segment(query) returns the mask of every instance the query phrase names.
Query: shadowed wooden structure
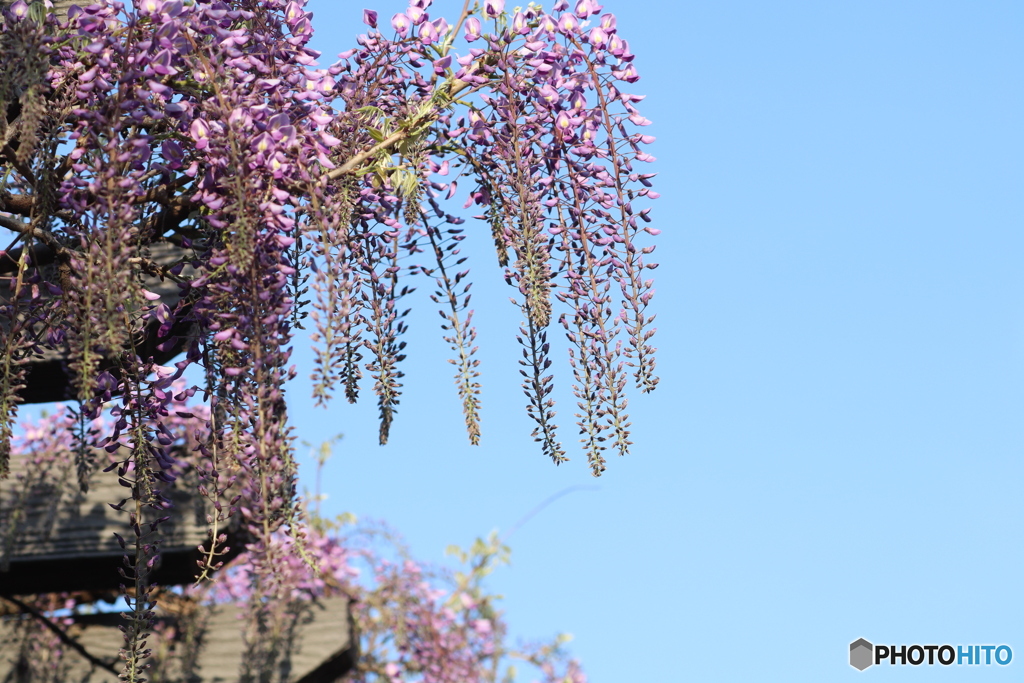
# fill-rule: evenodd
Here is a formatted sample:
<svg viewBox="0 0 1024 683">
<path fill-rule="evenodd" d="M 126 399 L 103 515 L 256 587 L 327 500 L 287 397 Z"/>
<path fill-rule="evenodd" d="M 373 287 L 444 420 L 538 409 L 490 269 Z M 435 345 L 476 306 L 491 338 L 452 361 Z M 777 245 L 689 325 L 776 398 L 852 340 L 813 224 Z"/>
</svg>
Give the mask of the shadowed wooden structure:
<svg viewBox="0 0 1024 683">
<path fill-rule="evenodd" d="M 118 572 L 124 553 L 114 533 L 134 543 L 127 513 L 114 510 L 111 506 L 130 496 L 130 490 L 120 485 L 115 472 L 104 472 L 97 466 L 90 476 L 88 492 L 82 493 L 77 485 L 74 460 L 69 455 L 48 460 L 37 457 L 35 465 L 28 456 L 13 456 L 11 476 L 0 482 L 0 595 L 18 595 L 55 592 L 116 590 L 123 581 Z M 207 514 L 210 510 L 210 502 L 197 494 L 196 474 L 185 470 L 173 484 L 163 484 L 163 495 L 171 501 L 173 508 L 162 513 L 170 517 L 160 525 L 161 555 L 150 580 L 157 585 L 178 585 L 191 583 L 196 575 L 197 562 L 201 556 L 197 549 L 208 539 Z M 233 546 L 232 556 L 242 549 L 244 541 L 229 528 L 229 546 Z M 94 456 L 97 462 L 108 463 L 110 456 L 101 451 Z"/>
<path fill-rule="evenodd" d="M 285 638 L 272 671 L 254 675 L 253 680 L 269 683 L 335 683 L 353 666 L 357 654 L 347 598 L 327 598 L 305 603 L 290 616 L 284 629 Z M 192 662 L 184 652 L 183 639 L 151 637 L 149 646 L 154 650 L 154 668 L 159 675 L 153 678 L 164 683 L 225 683 L 239 681 L 247 655 L 240 631 L 239 607 L 221 604 L 206 612 L 198 654 Z M 117 614 L 96 614 L 77 618 L 65 631 L 87 652 L 107 665 L 116 667 L 118 661 L 109 657 L 122 646 L 123 638 L 118 627 L 126 622 Z M 0 620 L 0 682 L 18 681 L 19 660 L 23 655 L 23 635 L 19 626 L 31 616 L 20 615 Z M 117 677 L 72 649 L 63 658 L 57 680 L 85 683 L 117 683 Z M 186 630 L 172 618 L 163 618 L 163 626 L 173 626 L 177 635 Z"/>
<path fill-rule="evenodd" d="M 81 591 L 108 600 L 116 599 L 124 551 L 113 534 L 117 533 L 133 544 L 133 533 L 127 523 L 128 514 L 111 508 L 131 492 L 119 484 L 117 474 L 94 467 L 85 494 L 77 486 L 74 458 L 69 453 L 18 455 L 12 458 L 11 476 L 0 483 L 0 608 L 0 683 L 32 683 L 43 680 L 26 674 L 27 659 L 35 656 L 29 646 L 29 631 L 58 630 L 64 643 L 59 674 L 44 680 L 102 683 L 117 682 L 118 653 L 123 644 L 123 619 L 117 612 L 79 616 L 68 626 L 33 611 L 19 595 Z M 253 649 L 236 605 L 220 605 L 210 608 L 183 601 L 195 609 L 160 611 L 147 645 L 155 653 L 151 661 L 162 683 L 225 683 L 244 680 L 265 683 L 334 683 L 353 667 L 358 651 L 347 597 L 294 600 L 275 623 L 273 646 Z M 161 556 L 149 580 L 163 586 L 190 584 L 196 576 L 197 545 L 206 542 L 208 501 L 197 493 L 196 475 L 185 468 L 173 484 L 164 484 L 163 493 L 173 507 L 160 513 L 169 517 L 160 526 Z M 233 531 L 227 541 L 235 550 L 219 559 L 228 559 L 244 547 L 244 537 Z M 96 463 L 109 463 L 111 456 L 101 451 L 95 455 Z M 261 670 L 244 675 L 245 666 L 262 666 Z M 191 648 L 184 643 L 191 632 Z"/>
</svg>

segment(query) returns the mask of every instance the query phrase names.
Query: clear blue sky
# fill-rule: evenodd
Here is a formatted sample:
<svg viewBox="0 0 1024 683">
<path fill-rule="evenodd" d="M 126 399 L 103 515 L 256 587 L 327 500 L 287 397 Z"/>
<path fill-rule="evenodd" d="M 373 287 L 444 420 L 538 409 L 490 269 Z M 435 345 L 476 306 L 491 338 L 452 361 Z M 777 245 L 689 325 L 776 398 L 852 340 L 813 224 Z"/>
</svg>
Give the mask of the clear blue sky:
<svg viewBox="0 0 1024 683">
<path fill-rule="evenodd" d="M 552 504 L 513 536 L 513 566 L 493 576 L 514 632 L 527 637 L 570 631 L 592 682 L 903 679 L 935 675 L 967 680 L 1012 680 L 1024 665 L 1022 514 L 1024 379 L 1024 4 L 1017 2 L 686 2 L 606 0 L 635 51 L 657 160 L 656 226 L 661 228 L 658 280 L 660 388 L 632 402 L 636 444 L 629 458 L 612 460 L 596 491 L 579 491 Z M 567 486 L 595 484 L 581 455 L 557 470 L 533 447 L 518 385 L 513 334 L 518 321 L 483 232 L 472 237 L 485 387 L 484 445 L 467 446 L 436 315 L 429 304 L 414 314 L 405 393 L 389 447 L 377 447 L 373 405 L 313 410 L 302 381 L 291 394 L 293 419 L 302 437 L 315 442 L 342 431 L 346 437 L 327 473 L 328 510 L 389 519 L 424 559 L 442 562 L 444 546 L 510 526 L 539 501 Z M 848 644 L 859 636 L 878 643 L 1010 643 L 1016 655 L 1010 668 L 875 668 L 861 674 L 847 665 Z M 352 46 L 364 4 L 311 0 L 318 47 L 330 55 Z M 572 442 L 569 375 L 563 363 L 559 377 L 563 439 Z M 405 6 L 382 1 L 372 6 L 385 18 Z M 438 2 L 431 13 L 454 12 L 456 2 Z"/>
</svg>

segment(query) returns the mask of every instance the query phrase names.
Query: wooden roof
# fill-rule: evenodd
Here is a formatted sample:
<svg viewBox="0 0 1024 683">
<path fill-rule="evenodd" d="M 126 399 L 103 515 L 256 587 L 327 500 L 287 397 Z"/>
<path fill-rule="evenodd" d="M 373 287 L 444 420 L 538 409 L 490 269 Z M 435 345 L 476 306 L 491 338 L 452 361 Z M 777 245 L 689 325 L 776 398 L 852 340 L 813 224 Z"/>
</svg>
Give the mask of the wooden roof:
<svg viewBox="0 0 1024 683">
<path fill-rule="evenodd" d="M 68 352 L 58 349 L 43 349 L 42 353 L 28 359 L 24 385 L 19 391 L 19 395 L 25 403 L 40 403 L 66 400 L 72 397 L 71 372 L 68 366 Z M 166 336 L 159 336 L 160 323 L 152 320 L 146 329 L 144 338 L 139 340 L 139 356 L 152 359 L 158 364 L 165 364 L 184 351 L 186 337 L 191 333 L 191 324 L 177 322 Z M 165 304 L 173 311 L 181 300 L 181 287 L 173 280 L 148 275 L 143 277 L 141 283 L 144 288 L 160 296 L 159 303 Z M 155 242 L 149 246 L 149 259 L 162 266 L 174 265 L 187 255 L 185 251 L 167 242 Z M 50 281 L 56 281 L 53 254 L 45 245 L 33 245 L 32 250 L 33 261 Z M 0 253 L 0 276 L 16 272 L 20 249 L 15 249 L 9 254 Z M 114 365 L 110 360 L 101 363 L 101 367 L 116 372 Z M 184 277 L 196 274 L 189 265 L 182 272 Z M 6 330 L 10 324 L 8 320 L 0 319 L 0 329 Z M 5 288 L 0 294 L 0 302 L 6 302 L 7 293 Z"/>
<path fill-rule="evenodd" d="M 282 648 L 271 672 L 252 679 L 269 683 L 333 683 L 340 680 L 354 664 L 357 653 L 348 599 L 342 596 L 305 602 L 290 624 L 293 635 Z M 150 637 L 147 646 L 159 654 L 163 650 L 164 659 L 153 658 L 161 683 L 225 683 L 240 681 L 243 662 L 251 661 L 243 638 L 238 606 L 224 605 L 213 608 L 206 625 L 196 667 L 190 676 L 184 670 L 176 642 L 160 642 L 156 634 Z M 78 618 L 67 631 L 89 654 L 118 669 L 117 654 L 124 641 L 118 626 L 126 622 L 117 614 L 97 614 Z M 31 619 L 26 615 L 0 619 L 0 681 L 21 680 L 15 676 L 23 635 L 17 619 Z M 85 683 L 118 683 L 117 678 L 108 671 L 93 665 L 71 648 L 66 648 L 62 666 L 66 667 L 57 680 Z"/>
<path fill-rule="evenodd" d="M 0 482 L 0 594 L 12 595 L 84 590 L 97 591 L 116 589 L 122 580 L 118 572 L 124 553 L 113 534 L 120 534 L 133 548 L 135 536 L 128 524 L 128 514 L 110 508 L 130 495 L 130 490 L 118 484 L 117 471 L 105 472 L 98 466 L 90 477 L 88 493 L 78 490 L 73 457 L 55 457 L 43 471 L 31 466 L 27 455 L 11 457 L 11 476 Z M 161 557 L 150 581 L 163 585 L 189 584 L 196 575 L 197 547 L 208 539 L 206 516 L 209 503 L 196 492 L 196 474 L 185 470 L 174 484 L 163 484 L 163 494 L 173 502 L 173 509 L 160 512 L 171 517 L 159 526 Z M 110 456 L 102 451 L 96 455 L 98 462 L 108 463 Z M 229 537 L 235 555 L 243 543 Z M 146 510 L 148 520 L 156 517 L 155 511 Z"/>
</svg>

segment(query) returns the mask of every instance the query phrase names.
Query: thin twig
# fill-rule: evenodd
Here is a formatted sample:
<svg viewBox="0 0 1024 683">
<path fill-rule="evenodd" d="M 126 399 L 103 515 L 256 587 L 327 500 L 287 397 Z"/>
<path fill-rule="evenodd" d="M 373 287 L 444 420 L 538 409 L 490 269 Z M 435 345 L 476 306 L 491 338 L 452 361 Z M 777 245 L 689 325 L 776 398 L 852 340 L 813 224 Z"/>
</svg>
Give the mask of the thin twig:
<svg viewBox="0 0 1024 683">
<path fill-rule="evenodd" d="M 18 599 L 10 596 L 0 596 L 23 611 L 31 615 L 57 636 L 61 642 L 72 648 L 93 665 L 101 668 L 117 676 L 121 673 L 112 666 L 94 656 L 84 649 L 82 645 L 72 638 L 62 629 L 37 610 Z"/>
<path fill-rule="evenodd" d="M 140 269 L 151 275 L 157 276 L 171 280 L 177 283 L 184 283 L 189 281 L 185 278 L 171 273 L 172 266 L 164 266 L 150 259 L 141 257 L 132 257 L 128 259 L 128 264 L 139 266 Z"/>
</svg>

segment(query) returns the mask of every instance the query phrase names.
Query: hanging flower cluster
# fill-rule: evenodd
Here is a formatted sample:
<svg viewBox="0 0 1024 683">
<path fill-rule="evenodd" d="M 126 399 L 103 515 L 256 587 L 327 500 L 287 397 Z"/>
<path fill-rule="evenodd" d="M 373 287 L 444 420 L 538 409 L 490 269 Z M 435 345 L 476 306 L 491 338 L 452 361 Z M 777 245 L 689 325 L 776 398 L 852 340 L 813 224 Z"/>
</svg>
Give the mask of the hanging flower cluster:
<svg viewBox="0 0 1024 683">
<path fill-rule="evenodd" d="M 172 476 L 176 417 L 202 414 L 202 436 L 195 441 L 202 492 L 218 503 L 203 570 L 218 567 L 225 523 L 235 514 L 244 520 L 266 583 L 284 553 L 275 539 L 287 530 L 300 556 L 307 556 L 285 398 L 293 332 L 310 315 L 317 361 L 314 394 L 323 403 L 337 390 L 355 402 L 364 383 L 372 386 L 380 414 L 380 443 L 386 443 L 401 398 L 407 327 L 402 301 L 423 277 L 432 283 L 471 443 L 481 438 L 480 374 L 464 245 L 474 226 L 450 211 L 475 205 L 522 315 L 519 362 L 535 439 L 556 464 L 567 459 L 554 422 L 552 335 L 566 335 L 580 438 L 595 476 L 605 470 L 607 450 L 624 455 L 630 444 L 627 385 L 649 392 L 655 385 L 649 254 L 651 174 L 644 171 L 647 120 L 636 109 L 642 97 L 628 92 L 638 78 L 629 46 L 595 0 L 505 11 L 503 0 L 466 4 L 454 24 L 429 15 L 431 0 L 415 0 L 385 23 L 370 9 L 362 15 L 370 30 L 330 68 L 316 68 L 311 18 L 302 0 L 136 0 L 131 7 L 109 0 L 42 17 L 45 5 L 18 0 L 4 8 L 0 37 L 0 225 L 13 235 L 0 260 L 6 290 L 0 296 L 0 477 L 6 473 L 17 406 L 30 392 L 39 363 L 58 364 L 71 379 L 66 398 L 78 401 L 75 454 L 80 472 L 91 471 L 96 446 L 116 455 L 111 467 L 131 494 L 125 509 L 137 529 L 145 509 L 162 510 L 161 483 Z M 150 609 L 145 576 L 158 548 L 156 528 L 136 534 L 129 575 L 138 619 L 126 635 L 129 665 L 138 664 Z M 187 388 L 175 385 L 190 365 L 202 369 L 205 385 Z M 195 393 L 206 401 L 202 412 L 182 407 Z M 96 421 L 116 400 L 107 429 Z"/>
<path fill-rule="evenodd" d="M 646 308 L 653 291 L 642 271 L 656 267 L 643 259 L 654 247 L 638 245 L 639 219 L 646 222 L 648 209 L 635 211 L 632 203 L 643 197 L 657 198 L 648 188 L 650 174 L 640 174 L 633 164 L 653 160 L 641 147 L 654 138 L 628 129 L 650 124 L 633 105 L 642 98 L 621 91 L 638 79 L 628 44 L 617 35 L 615 18 L 591 0 L 579 0 L 573 12 L 565 12 L 569 3 L 558 1 L 551 16 L 532 7 L 516 12 L 501 34 L 481 35 L 477 21 L 467 25 L 467 40 L 486 42 L 486 48 L 472 48 L 458 76 L 475 83 L 493 84 L 457 130 L 467 150 L 465 163 L 477 172 L 473 199 L 484 205 L 507 281 L 518 289 L 524 324 L 519 339 L 524 351 L 524 385 L 543 450 L 559 462 L 565 455 L 553 432 L 550 392 L 548 328 L 553 316 L 553 298 L 569 307 L 558 319 L 569 339 L 580 430 L 595 475 L 604 470 L 605 440 L 621 455 L 630 445 L 626 407 L 627 366 L 633 366 L 636 387 L 648 392 L 657 384 Z M 501 3 L 487 3 L 486 14 L 496 14 Z M 493 64 L 471 58 L 498 54 Z"/>
</svg>

